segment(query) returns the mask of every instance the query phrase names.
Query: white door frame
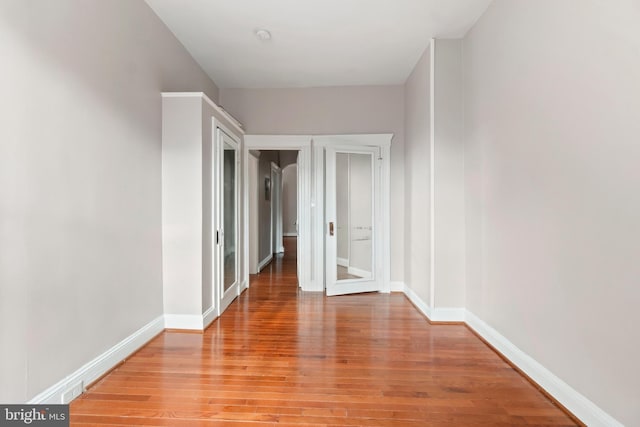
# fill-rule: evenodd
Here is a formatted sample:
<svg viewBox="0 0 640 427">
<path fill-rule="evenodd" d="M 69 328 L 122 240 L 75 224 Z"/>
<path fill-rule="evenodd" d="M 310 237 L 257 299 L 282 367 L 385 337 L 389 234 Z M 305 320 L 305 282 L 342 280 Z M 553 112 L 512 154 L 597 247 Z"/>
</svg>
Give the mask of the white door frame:
<svg viewBox="0 0 640 427">
<path fill-rule="evenodd" d="M 380 201 L 382 205 L 381 232 L 381 245 L 383 256 L 381 277 L 382 281 L 380 292 L 390 293 L 390 147 L 393 134 L 355 134 L 353 135 L 325 135 L 321 136 L 301 135 L 245 135 L 243 143 L 243 193 L 244 206 L 248 205 L 248 170 L 244 165 L 248 164 L 249 150 L 299 150 L 298 168 L 299 176 L 298 184 L 300 197 L 298 201 L 300 212 L 298 228 L 298 245 L 300 249 L 298 280 L 303 291 L 312 291 L 323 292 L 325 288 L 325 231 L 327 227 L 324 209 L 325 145 L 359 145 L 380 147 L 381 162 L 380 166 L 381 170 Z M 249 263 L 248 244 L 249 220 L 248 209 L 244 209 L 243 225 L 244 253 L 243 282 L 249 284 Z"/>
<path fill-rule="evenodd" d="M 250 151 L 247 164 L 246 163 L 247 175 L 248 191 L 246 208 L 249 224 L 249 232 L 247 233 L 249 245 L 249 257 L 248 255 L 249 265 L 248 270 L 249 274 L 257 274 L 259 271 L 258 267 L 259 263 L 259 224 L 258 205 L 260 192 L 259 190 L 260 186 L 258 182 L 258 177 L 259 159 L 260 153 L 255 151 Z M 246 287 L 246 279 L 244 282 Z"/>
<path fill-rule="evenodd" d="M 312 177 L 311 172 L 312 140 L 311 136 L 301 135 L 244 135 L 243 164 L 248 164 L 249 150 L 299 150 L 299 179 L 298 183 L 301 197 L 298 201 L 301 211 L 298 227 L 298 236 L 297 241 L 302 255 L 298 261 L 299 265 L 298 277 L 299 285 L 303 291 L 323 291 L 323 284 L 317 285 L 316 280 L 312 280 L 312 231 L 311 224 L 312 212 L 314 208 L 311 196 L 311 187 Z M 248 210 L 245 210 L 243 223 L 244 235 L 244 259 L 243 278 L 249 287 L 249 266 L 248 262 L 249 256 L 249 217 Z M 246 207 L 248 203 L 248 168 L 244 168 L 243 195 Z"/>
</svg>

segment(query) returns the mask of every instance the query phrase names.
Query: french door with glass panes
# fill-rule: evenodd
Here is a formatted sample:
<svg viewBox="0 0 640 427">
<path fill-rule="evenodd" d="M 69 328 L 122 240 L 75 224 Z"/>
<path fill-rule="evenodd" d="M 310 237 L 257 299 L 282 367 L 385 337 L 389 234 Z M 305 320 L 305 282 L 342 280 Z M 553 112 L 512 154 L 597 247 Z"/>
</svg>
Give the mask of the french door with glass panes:
<svg viewBox="0 0 640 427">
<path fill-rule="evenodd" d="M 239 238 L 239 199 L 238 195 L 239 187 L 238 183 L 239 171 L 239 138 L 217 126 L 216 131 L 213 157 L 214 163 L 213 168 L 214 174 L 213 178 L 214 196 L 213 210 L 216 224 L 214 234 L 215 249 L 214 254 L 215 260 L 214 283 L 217 300 L 218 314 L 219 316 L 240 293 L 239 253 L 238 248 Z"/>
</svg>

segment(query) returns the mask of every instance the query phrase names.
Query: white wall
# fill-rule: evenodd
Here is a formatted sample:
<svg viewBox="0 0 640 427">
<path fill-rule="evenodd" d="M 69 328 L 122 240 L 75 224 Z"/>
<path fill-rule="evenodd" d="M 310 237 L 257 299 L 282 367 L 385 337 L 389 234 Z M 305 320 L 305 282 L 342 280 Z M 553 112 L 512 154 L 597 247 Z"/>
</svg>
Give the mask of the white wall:
<svg viewBox="0 0 640 427">
<path fill-rule="evenodd" d="M 111 0 L 106 2 L 9 0 L 0 2 L 0 53 L 3 63 L 0 139 L 0 349 L 0 401 L 8 403 L 28 400 L 162 314 L 161 217 L 161 90 L 199 90 L 217 98 L 217 88 L 144 2 L 139 1 Z"/>
<path fill-rule="evenodd" d="M 403 169 L 404 157 L 403 86 L 363 86 L 361 87 L 338 87 L 295 89 L 221 89 L 220 93 L 221 105 L 244 124 L 247 134 L 312 134 L 393 133 L 394 137 L 391 146 L 391 206 L 404 206 L 404 178 Z M 404 277 L 404 216 L 401 209 L 391 209 L 391 281 L 402 281 Z"/>
<path fill-rule="evenodd" d="M 423 300 L 427 305 L 431 306 L 430 289 L 430 204 L 429 200 L 430 174 L 430 49 L 427 48 L 404 85 L 404 116 L 405 138 L 404 167 L 405 196 L 404 211 L 405 222 L 404 252 L 406 256 L 404 276 L 404 283 Z"/>
<path fill-rule="evenodd" d="M 283 168 L 282 173 L 282 180 L 283 184 L 282 193 L 283 215 L 283 232 L 287 234 L 296 234 L 297 210 L 297 165 L 294 163 Z"/>
<path fill-rule="evenodd" d="M 466 153 L 467 273 L 467 308 L 539 362 L 625 425 L 640 425 L 638 397 L 640 346 L 635 325 L 640 324 L 639 304 L 640 202 L 638 195 L 640 148 L 640 9 L 635 1 L 518 1 L 496 0 L 464 39 Z"/>
</svg>

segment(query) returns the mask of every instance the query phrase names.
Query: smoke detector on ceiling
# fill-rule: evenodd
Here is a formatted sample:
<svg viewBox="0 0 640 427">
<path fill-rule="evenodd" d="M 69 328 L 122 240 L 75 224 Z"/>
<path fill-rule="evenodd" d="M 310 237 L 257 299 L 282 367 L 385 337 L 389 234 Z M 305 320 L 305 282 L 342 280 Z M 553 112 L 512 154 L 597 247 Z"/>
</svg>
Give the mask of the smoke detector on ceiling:
<svg viewBox="0 0 640 427">
<path fill-rule="evenodd" d="M 271 34 L 268 30 L 264 29 L 259 29 L 255 31 L 255 34 L 258 39 L 262 41 L 267 41 L 271 39 Z"/>
</svg>

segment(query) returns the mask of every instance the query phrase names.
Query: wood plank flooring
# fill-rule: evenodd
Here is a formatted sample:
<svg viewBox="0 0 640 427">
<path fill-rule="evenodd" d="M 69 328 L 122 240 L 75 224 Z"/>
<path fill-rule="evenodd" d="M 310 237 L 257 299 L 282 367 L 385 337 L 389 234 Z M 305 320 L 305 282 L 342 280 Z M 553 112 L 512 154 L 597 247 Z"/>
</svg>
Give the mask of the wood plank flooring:
<svg viewBox="0 0 640 427">
<path fill-rule="evenodd" d="M 286 256 L 280 256 L 260 274 L 252 277 L 251 288 L 237 300 L 203 333 L 164 332 L 71 404 L 71 425 L 84 426 L 112 425 L 199 426 L 226 425 L 249 426 L 474 426 L 575 426 L 574 422 L 463 325 L 432 325 L 400 294 L 368 294 L 334 297 L 299 292 L 296 285 L 295 238 L 286 238 Z"/>
</svg>

